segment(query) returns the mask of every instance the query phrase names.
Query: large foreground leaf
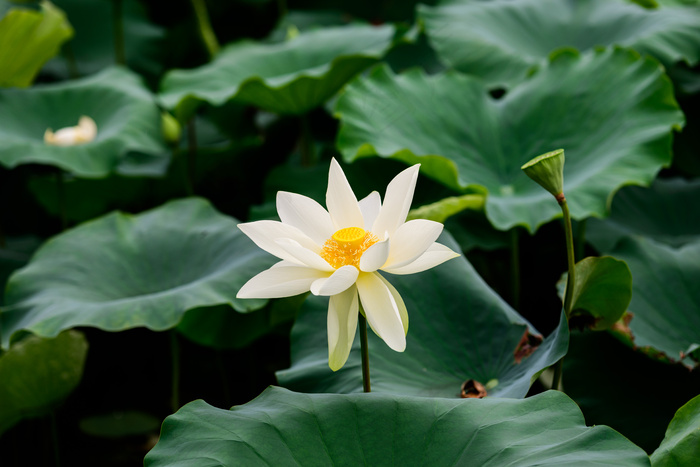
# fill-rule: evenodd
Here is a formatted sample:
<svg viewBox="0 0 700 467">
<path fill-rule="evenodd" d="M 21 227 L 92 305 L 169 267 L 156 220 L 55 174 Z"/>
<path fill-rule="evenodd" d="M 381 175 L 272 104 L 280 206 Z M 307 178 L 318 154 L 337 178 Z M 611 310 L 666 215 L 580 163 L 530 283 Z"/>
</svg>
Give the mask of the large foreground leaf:
<svg viewBox="0 0 700 467">
<path fill-rule="evenodd" d="M 656 179 L 650 188 L 634 187 L 624 187 L 614 197 L 609 218 L 603 220 L 590 219 L 586 233 L 587 239 L 600 251 L 610 252 L 621 238 L 628 236 L 642 236 L 674 247 L 678 247 L 693 241 L 700 240 L 700 203 L 694 201 L 700 199 L 700 180 L 689 181 L 679 178 L 674 179 Z"/>
<path fill-rule="evenodd" d="M 110 331 L 116 331 L 143 326 L 157 331 L 175 327 L 187 310 L 212 305 L 230 303 L 238 312 L 261 308 L 267 300 L 241 300 L 234 298 L 238 290 L 252 275 L 272 265 L 271 256 L 252 246 L 248 238 L 237 229 L 235 219 L 221 215 L 202 199 L 186 199 L 171 202 L 161 207 L 136 216 L 115 213 L 84 224 L 52 239 L 39 249 L 29 264 L 11 277 L 6 290 L 6 307 L 0 315 L 1 344 L 6 347 L 14 334 L 23 329 L 50 338 L 63 330 L 78 326 L 91 326 Z"/>
<path fill-rule="evenodd" d="M 204 101 L 216 106 L 234 98 L 274 112 L 290 114 L 302 114 L 320 105 L 337 92 L 349 79 L 381 58 L 391 45 L 394 29 L 390 26 L 378 27 L 359 25 L 340 27 L 331 27 L 304 33 L 293 39 L 282 43 L 269 44 L 245 41 L 231 45 L 221 51 L 214 61 L 197 69 L 172 71 L 164 78 L 161 88 L 161 98 L 165 106 L 176 111 L 181 120 L 188 118 L 198 103 Z"/>
<path fill-rule="evenodd" d="M 56 166 L 83 177 L 103 177 L 130 161 L 129 174 L 161 175 L 168 164 L 157 164 L 153 170 L 153 159 L 167 159 L 167 150 L 162 140 L 160 112 L 151 93 L 144 87 L 138 75 L 121 68 L 112 68 L 88 78 L 56 84 L 36 86 L 30 89 L 14 89 L 0 90 L 0 163 L 11 168 L 20 164 L 39 163 Z M 91 117 L 97 123 L 97 135 L 94 141 L 76 146 L 50 146 L 44 143 L 44 134 L 47 128 L 57 129 L 75 126 L 83 115 Z M 142 159 L 148 162 L 142 170 L 132 161 Z"/>
<path fill-rule="evenodd" d="M 633 316 L 627 328 L 621 329 L 634 345 L 653 355 L 662 352 L 661 356 L 674 361 L 681 361 L 690 368 L 697 366 L 700 359 L 695 351 L 700 345 L 700 281 L 700 241 L 691 242 L 677 249 L 643 238 L 624 238 L 613 251 L 614 256 L 624 260 L 628 265 L 633 275 L 633 294 L 629 309 Z"/>
<path fill-rule="evenodd" d="M 30 9 L 16 8 L 9 10 L 5 16 L 0 19 L 0 87 L 7 87 L 12 86 L 25 87 L 30 85 L 45 62 L 58 53 L 61 45 L 73 35 L 73 31 L 63 12 L 47 1 L 42 1 L 41 6 L 41 11 L 34 11 Z"/>
<path fill-rule="evenodd" d="M 30 336 L 14 345 L 6 352 L 0 356 L 0 426 L 0 434 L 23 418 L 43 415 L 53 408 L 72 392 L 81 380 L 88 347 L 88 343 L 82 333 L 75 331 L 68 331 L 51 340 L 34 336 Z"/>
<path fill-rule="evenodd" d="M 434 8 L 420 7 L 420 17 L 424 22 L 427 35 L 440 56 L 451 66 L 461 71 L 479 76 L 495 85 L 511 85 L 523 78 L 531 67 L 544 61 L 551 52 L 561 47 L 571 47 L 583 51 L 599 46 L 619 45 L 652 55 L 668 66 L 682 60 L 694 65 L 700 58 L 700 37 L 696 28 L 700 20 L 700 7 L 679 7 L 648 10 L 623 0 L 496 0 L 487 2 L 464 0 L 451 2 Z"/>
<path fill-rule="evenodd" d="M 426 272 L 412 275 L 386 276 L 400 293 L 408 309 L 409 323 L 406 352 L 395 352 L 373 333 L 369 331 L 371 382 L 373 391 L 426 396 L 459 397 L 464 382 L 473 380 L 485 386 L 490 396 L 507 397 L 524 397 L 533 381 L 542 371 L 565 355 L 568 344 L 568 327 L 564 318 L 557 330 L 543 342 L 534 329 L 485 284 L 465 258 L 457 258 Z M 334 373 L 329 369 L 326 327 L 328 298 L 310 297 L 302 309 L 292 331 L 291 368 L 276 373 L 281 385 L 303 392 L 358 392 L 362 390 L 359 336 L 355 340 L 349 359 L 342 369 Z M 441 241 L 455 251 L 459 248 L 450 237 L 444 236 Z"/>
<path fill-rule="evenodd" d="M 532 157 L 561 147 L 566 150 L 565 189 L 573 217 L 579 219 L 594 215 L 602 218 L 606 213 L 611 195 L 623 184 L 649 184 L 661 167 L 670 164 L 671 130 L 683 124 L 683 116 L 674 100 L 672 86 L 656 61 L 622 49 L 610 49 L 582 55 L 569 51 L 558 54 L 546 65 L 499 100 L 490 97 L 482 81 L 454 72 L 429 77 L 416 70 L 398 76 L 381 67 L 375 69 L 369 77 L 354 81 L 339 100 L 336 109 L 341 125 L 337 143 L 347 161 L 374 154 L 398 159 L 411 164 L 420 162 L 425 173 L 456 189 L 478 186 L 488 191 L 485 212 L 494 226 L 503 230 L 521 224 L 532 230 L 562 213 L 551 195 L 532 182 L 519 168 Z"/>
<path fill-rule="evenodd" d="M 183 465 L 300 465 L 311 466 L 334 465 L 345 466 L 368 465 L 499 465 L 520 466 L 543 465 L 609 465 L 640 466 L 649 465 L 649 459 L 643 451 L 606 426 L 587 427 L 577 406 L 565 394 L 550 391 L 525 400 L 469 400 L 427 399 L 404 396 L 373 394 L 339 395 L 306 395 L 271 387 L 250 403 L 228 410 L 218 409 L 200 400 L 190 403 L 164 421 L 159 444 L 146 456 L 145 465 L 150 467 Z"/>
<path fill-rule="evenodd" d="M 658 449 L 651 456 L 652 465 L 656 467 L 668 466 L 691 465 L 700 458 L 700 395 L 696 397 L 679 409 L 674 418 L 669 425 L 665 438 Z"/>
</svg>

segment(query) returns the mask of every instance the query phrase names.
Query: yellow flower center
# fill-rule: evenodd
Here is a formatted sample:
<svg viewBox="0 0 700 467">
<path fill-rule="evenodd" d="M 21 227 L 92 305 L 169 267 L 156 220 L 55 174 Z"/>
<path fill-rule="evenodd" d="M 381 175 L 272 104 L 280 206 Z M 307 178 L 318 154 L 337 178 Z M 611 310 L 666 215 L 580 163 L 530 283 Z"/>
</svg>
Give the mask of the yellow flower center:
<svg viewBox="0 0 700 467">
<path fill-rule="evenodd" d="M 361 228 L 357 227 L 348 227 L 337 231 L 325 242 L 322 250 L 320 256 L 328 262 L 333 268 L 337 269 L 343 266 L 352 265 L 359 269 L 359 264 L 362 254 L 371 246 L 379 241 L 377 237 Z"/>
</svg>

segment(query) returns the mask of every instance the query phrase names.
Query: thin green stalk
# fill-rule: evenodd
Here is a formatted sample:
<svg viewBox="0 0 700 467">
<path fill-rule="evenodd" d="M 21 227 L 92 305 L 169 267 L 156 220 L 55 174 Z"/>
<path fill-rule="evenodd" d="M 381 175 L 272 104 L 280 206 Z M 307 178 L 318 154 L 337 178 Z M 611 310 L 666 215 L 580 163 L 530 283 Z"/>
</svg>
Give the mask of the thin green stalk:
<svg viewBox="0 0 700 467">
<path fill-rule="evenodd" d="M 564 303 L 565 316 L 568 322 L 571 312 L 572 300 L 575 281 L 575 266 L 574 245 L 573 232 L 570 213 L 566 199 L 562 192 L 556 198 L 562 210 L 566 242 L 568 273 Z M 563 371 L 563 357 L 554 365 L 554 375 L 552 383 L 552 388 L 560 391 L 562 387 Z"/>
<path fill-rule="evenodd" d="M 194 187 L 196 178 L 197 146 L 197 139 L 195 119 L 193 116 L 187 123 L 187 128 L 188 148 L 186 170 L 186 174 L 188 182 L 188 194 L 194 194 Z"/>
<path fill-rule="evenodd" d="M 67 64 L 70 79 L 76 79 L 80 77 L 77 62 L 72 48 L 70 42 L 66 42 L 62 48 L 63 54 Z"/>
<path fill-rule="evenodd" d="M 180 375 L 180 348 L 176 330 L 170 330 L 171 344 L 171 357 L 172 369 L 171 392 L 171 404 L 172 412 L 175 413 L 180 407 L 179 385 Z"/>
<path fill-rule="evenodd" d="M 306 167 L 314 165 L 316 161 L 315 147 L 308 113 L 301 116 L 301 131 L 300 148 L 302 165 Z"/>
<path fill-rule="evenodd" d="M 562 387 L 563 365 L 563 357 L 554 365 L 554 372 L 551 389 L 555 390 L 562 391 Z"/>
<path fill-rule="evenodd" d="M 586 219 L 577 222 L 577 228 L 575 244 L 575 253 L 576 261 L 580 261 L 584 257 L 585 251 L 585 245 L 586 223 Z"/>
<path fill-rule="evenodd" d="M 571 311 L 571 305 L 575 280 L 575 265 L 574 246 L 573 233 L 571 219 L 567 201 L 563 194 L 557 199 L 561 207 L 563 214 L 564 227 L 565 231 L 568 269 L 568 273 L 565 298 L 564 303 L 564 307 L 567 319 L 568 321 Z"/>
<path fill-rule="evenodd" d="M 123 13 L 123 0 L 113 0 L 113 28 L 115 59 L 116 63 L 122 65 L 126 65 L 125 43 Z"/>
<path fill-rule="evenodd" d="M 362 365 L 363 389 L 365 393 L 371 392 L 369 362 L 369 355 L 367 335 L 367 321 L 361 309 L 360 311 L 358 322 L 360 330 Z"/>
<path fill-rule="evenodd" d="M 50 421 L 52 436 L 52 441 L 54 453 L 55 466 L 59 467 L 61 465 L 60 460 L 59 442 L 57 425 L 56 416 L 55 410 L 51 410 L 49 417 L 50 417 Z"/>
<path fill-rule="evenodd" d="M 511 299 L 513 308 L 519 309 L 520 297 L 520 265 L 519 242 L 519 235 L 517 227 L 513 227 L 510 232 L 511 242 Z"/>
<path fill-rule="evenodd" d="M 67 227 L 67 209 L 66 205 L 65 182 L 65 174 L 62 169 L 58 169 L 57 176 L 57 195 L 60 219 L 61 223 L 61 230 L 65 231 Z"/>
<path fill-rule="evenodd" d="M 200 34 L 203 42 L 211 58 L 213 58 L 218 53 L 220 46 L 212 27 L 206 5 L 205 0 L 191 0 L 197 19 Z"/>
</svg>

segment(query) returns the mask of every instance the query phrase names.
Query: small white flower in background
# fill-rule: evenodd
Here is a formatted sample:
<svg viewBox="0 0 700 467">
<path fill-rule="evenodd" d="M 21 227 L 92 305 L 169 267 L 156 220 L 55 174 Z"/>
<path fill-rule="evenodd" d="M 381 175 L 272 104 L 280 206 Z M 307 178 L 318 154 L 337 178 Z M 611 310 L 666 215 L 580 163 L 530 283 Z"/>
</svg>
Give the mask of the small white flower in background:
<svg viewBox="0 0 700 467">
<path fill-rule="evenodd" d="M 58 130 L 54 133 L 51 129 L 47 129 L 44 135 L 44 143 L 57 146 L 70 146 L 82 144 L 90 142 L 94 140 L 97 134 L 97 127 L 95 122 L 92 118 L 85 116 L 81 116 L 77 126 L 63 128 Z"/>
<path fill-rule="evenodd" d="M 315 201 L 305 196 L 287 192 L 278 192 L 276 205 L 281 221 L 262 221 L 240 224 L 239 228 L 261 248 L 283 260 L 249 280 L 237 294 L 237 298 L 274 298 L 291 296 L 310 291 L 315 295 L 330 296 L 327 322 L 330 368 L 335 371 L 344 365 L 349 355 L 357 327 L 359 306 L 358 295 L 371 329 L 395 351 L 405 350 L 408 319 L 406 307 L 399 293 L 377 270 L 393 274 L 410 274 L 427 270 L 459 255 L 447 247 L 435 241 L 443 229 L 443 224 L 427 220 L 413 220 L 405 222 L 412 200 L 420 165 L 415 165 L 398 174 L 388 185 L 383 204 L 377 191 L 358 202 L 339 164 L 333 159 L 331 163 L 326 197 L 327 211 Z"/>
</svg>

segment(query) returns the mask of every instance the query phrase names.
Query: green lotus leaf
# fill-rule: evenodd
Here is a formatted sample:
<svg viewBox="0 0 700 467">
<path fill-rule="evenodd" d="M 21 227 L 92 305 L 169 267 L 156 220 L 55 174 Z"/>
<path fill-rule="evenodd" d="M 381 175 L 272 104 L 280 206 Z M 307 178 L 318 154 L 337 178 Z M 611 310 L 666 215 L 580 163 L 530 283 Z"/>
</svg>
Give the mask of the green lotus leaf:
<svg viewBox="0 0 700 467">
<path fill-rule="evenodd" d="M 41 1 L 41 11 L 21 8 L 12 8 L 0 20 L 0 87 L 23 87 L 30 86 L 42 66 L 52 57 L 57 54 L 62 43 L 69 39 L 73 34 L 73 29 L 66 19 L 65 14 L 48 1 Z"/>
<path fill-rule="evenodd" d="M 229 410 L 215 408 L 200 400 L 190 403 L 164 421 L 159 443 L 146 456 L 144 465 L 148 467 L 182 465 L 307 465 L 311 466 L 334 465 L 488 465 L 602 465 L 649 466 L 649 460 L 645 453 L 618 433 L 605 426 L 587 427 L 577 405 L 561 392 L 549 391 L 524 400 L 471 400 L 427 399 L 398 395 L 372 394 L 337 395 L 333 394 L 300 394 L 271 386 L 253 401 Z"/>
<path fill-rule="evenodd" d="M 9 281 L 5 293 L 6 306 L 0 314 L 0 329 L 4 348 L 15 334 L 22 330 L 50 338 L 65 329 L 88 325 L 112 332 L 142 326 L 159 331 L 175 327 L 188 309 L 228 303 L 239 311 L 249 311 L 263 307 L 267 300 L 240 300 L 235 298 L 238 289 L 256 273 L 272 265 L 273 257 L 254 246 L 237 228 L 235 219 L 219 214 L 206 200 L 194 198 L 175 201 L 136 216 L 114 213 L 81 225 L 50 240 L 38 250 L 28 265 L 14 274 Z"/>
<path fill-rule="evenodd" d="M 489 84 L 511 86 L 523 78 L 531 67 L 546 61 L 548 55 L 555 50 L 566 47 L 584 51 L 597 47 L 614 45 L 631 48 L 641 53 L 653 56 L 669 67 L 680 60 L 692 65 L 700 61 L 700 37 L 697 33 L 697 26 L 700 22 L 700 7 L 669 7 L 649 10 L 622 0 L 588 0 L 575 2 L 558 0 L 497 0 L 486 2 L 463 0 L 450 2 L 434 8 L 419 7 L 419 16 L 425 26 L 426 33 L 440 56 L 453 68 L 481 77 Z"/>
<path fill-rule="evenodd" d="M 694 201 L 700 198 L 700 180 L 677 179 L 657 179 L 649 188 L 635 187 L 623 187 L 613 199 L 610 217 L 604 220 L 590 219 L 587 228 L 586 237 L 599 251 L 610 252 L 618 241 L 625 236 L 642 236 L 674 247 L 678 247 L 690 242 L 700 240 L 700 204 Z"/>
<path fill-rule="evenodd" d="M 129 175 L 162 175 L 168 160 L 167 150 L 162 140 L 160 112 L 151 93 L 144 87 L 138 75 L 121 68 L 112 68 L 90 77 L 63 83 L 37 86 L 30 89 L 10 89 L 0 90 L 0 163 L 9 168 L 22 164 L 38 163 L 56 166 L 79 176 L 94 178 L 105 176 L 124 165 Z M 44 133 L 49 128 L 56 130 L 77 125 L 82 115 L 91 117 L 97 124 L 97 136 L 92 142 L 71 146 L 51 146 L 44 143 Z M 166 161 L 154 165 L 154 159 Z M 142 167 L 136 161 L 144 159 Z"/>
<path fill-rule="evenodd" d="M 346 82 L 358 73 L 379 60 L 391 46 L 394 33 L 393 26 L 380 26 L 352 25 L 341 27 L 332 27 L 300 33 L 296 38 L 280 43 L 266 43 L 243 41 L 226 46 L 211 63 L 192 70 L 175 70 L 168 73 L 161 83 L 160 98 L 166 107 L 174 110 L 180 120 L 187 120 L 202 101 L 217 106 L 233 98 L 275 112 L 286 114 L 302 114 L 320 105 L 335 94 Z"/>
<path fill-rule="evenodd" d="M 93 74 L 116 63 L 114 39 L 114 27 L 115 1 L 75 0 L 54 0 L 55 3 L 65 11 L 75 30 L 75 37 L 68 43 L 63 55 L 48 63 L 43 71 L 66 79 L 75 73 L 82 76 Z M 162 73 L 163 66 L 165 29 L 149 21 L 144 3 L 137 0 L 120 0 L 123 20 L 125 57 L 128 67 L 148 77 L 155 77 Z"/>
<path fill-rule="evenodd" d="M 543 341 L 536 330 L 486 285 L 464 257 L 451 260 L 436 268 L 417 274 L 386 277 L 396 288 L 405 302 L 409 316 L 406 352 L 399 353 L 392 350 L 372 332 L 368 332 L 372 391 L 400 394 L 443 397 L 459 397 L 464 383 L 470 380 L 483 384 L 489 396 L 521 398 L 525 396 L 531 384 L 543 370 L 556 362 L 567 353 L 568 329 L 565 318 L 561 318 L 560 327 Z M 362 391 L 360 344 L 357 335 L 348 361 L 340 371 L 332 372 L 328 365 L 328 349 L 326 329 L 328 298 L 310 297 L 302 308 L 291 332 L 291 368 L 276 373 L 280 384 L 293 390 L 308 392 L 336 392 L 345 393 Z M 459 248 L 450 237 L 444 234 L 439 241 L 455 250 Z"/>
<path fill-rule="evenodd" d="M 698 367 L 698 359 L 694 358 L 696 346 L 700 344 L 700 313 L 697 312 L 700 301 L 700 264 L 700 241 L 688 243 L 677 249 L 645 238 L 624 238 L 611 253 L 616 257 L 622 259 L 628 264 L 633 276 L 633 294 L 629 309 L 632 317 L 627 326 L 619 330 L 632 341 L 634 346 L 660 358 L 681 362 L 690 368 Z"/>
<path fill-rule="evenodd" d="M 652 466 L 657 467 L 670 467 L 682 465 L 691 465 L 700 459 L 700 416 L 700 396 L 696 396 L 677 411 L 675 416 L 669 425 L 664 439 L 659 447 L 651 456 Z"/>
<path fill-rule="evenodd" d="M 667 427 L 677 409 L 699 393 L 697 389 L 700 385 L 700 374 L 696 371 L 691 372 L 681 365 L 671 365 L 650 359 L 641 353 L 631 349 L 607 332 L 572 332 L 569 350 L 564 360 L 563 383 L 564 390 L 580 407 L 587 422 L 592 425 L 607 425 L 616 430 L 649 453 L 658 448 Z"/>
<path fill-rule="evenodd" d="M 588 257 L 576 263 L 574 289 L 571 305 L 570 327 L 586 328 L 598 331 L 608 329 L 617 323 L 626 311 L 632 296 L 632 276 L 628 266 L 624 262 L 609 256 L 602 257 Z M 564 274 L 557 285 L 559 296 L 563 297 L 565 293 L 567 274 Z"/>
<path fill-rule="evenodd" d="M 81 380 L 88 347 L 88 343 L 82 333 L 74 330 L 62 333 L 53 339 L 46 339 L 34 336 L 30 336 L 15 344 L 5 353 L 0 354 L 0 431 L 0 435 L 23 418 L 41 416 L 53 409 L 72 392 Z"/>
<path fill-rule="evenodd" d="M 649 184 L 660 168 L 670 164 L 671 130 L 683 124 L 683 116 L 674 99 L 672 86 L 662 69 L 653 59 L 640 57 L 636 52 L 615 48 L 580 55 L 571 51 L 561 52 L 530 77 L 499 99 L 491 98 L 481 80 L 454 72 L 428 77 L 416 69 L 396 76 L 387 67 L 376 67 L 368 77 L 354 80 L 337 102 L 336 115 L 342 122 L 336 142 L 346 161 L 376 154 L 410 163 L 422 163 L 421 171 L 455 190 L 478 189 L 488 191 L 485 209 L 490 222 L 501 231 L 520 224 L 532 230 L 562 214 L 550 195 L 526 176 L 519 168 L 534 156 L 559 148 L 565 148 L 564 189 L 574 219 L 606 215 L 613 192 L 624 184 Z"/>
</svg>

